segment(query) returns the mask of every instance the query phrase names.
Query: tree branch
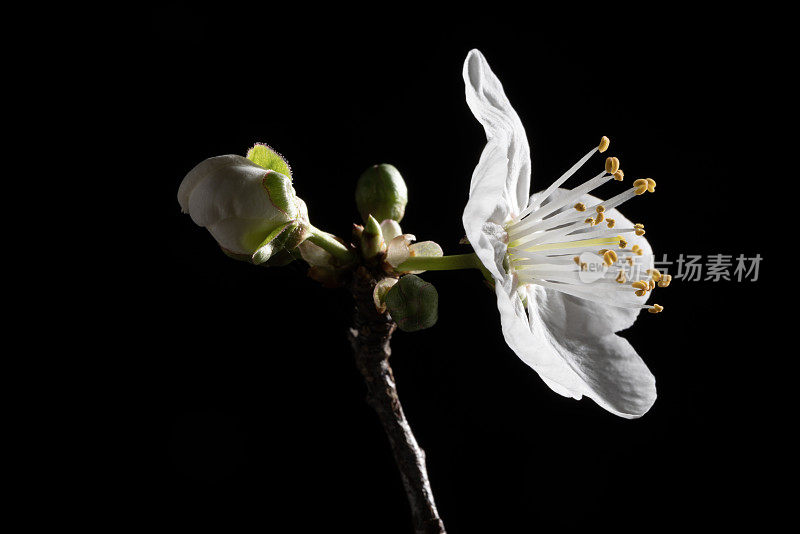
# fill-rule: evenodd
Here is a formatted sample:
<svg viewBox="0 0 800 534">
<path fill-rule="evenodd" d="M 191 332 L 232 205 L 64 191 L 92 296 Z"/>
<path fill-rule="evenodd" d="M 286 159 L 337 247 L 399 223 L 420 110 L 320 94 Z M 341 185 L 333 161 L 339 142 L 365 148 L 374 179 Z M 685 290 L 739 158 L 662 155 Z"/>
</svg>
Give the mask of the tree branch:
<svg viewBox="0 0 800 534">
<path fill-rule="evenodd" d="M 410 506 L 416 534 L 445 534 L 444 525 L 438 515 L 426 470 L 424 452 L 418 445 L 400 404 L 391 367 L 388 360 L 391 353 L 390 338 L 397 325 L 385 314 L 378 314 L 374 306 L 372 294 L 378 279 L 363 266 L 354 271 L 351 289 L 356 305 L 354 324 L 349 336 L 354 352 L 356 363 L 365 380 L 368 391 L 367 400 L 379 417 L 390 442 L 395 461 L 399 469 Z"/>
</svg>

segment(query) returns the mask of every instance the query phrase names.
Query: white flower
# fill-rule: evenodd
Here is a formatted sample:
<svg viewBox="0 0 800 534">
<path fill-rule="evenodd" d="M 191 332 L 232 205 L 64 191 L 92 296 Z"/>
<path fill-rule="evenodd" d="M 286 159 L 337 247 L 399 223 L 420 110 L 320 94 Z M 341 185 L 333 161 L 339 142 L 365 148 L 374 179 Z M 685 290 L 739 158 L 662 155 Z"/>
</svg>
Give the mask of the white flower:
<svg viewBox="0 0 800 534">
<path fill-rule="evenodd" d="M 478 257 L 494 279 L 503 332 L 508 345 L 558 394 L 579 399 L 585 394 L 607 410 L 625 418 L 639 417 L 648 411 L 656 399 L 655 379 L 629 342 L 614 333 L 632 326 L 642 307 L 658 313 L 663 307 L 645 303 L 654 285 L 668 286 L 670 278 L 653 269 L 653 256 L 641 225 L 634 225 L 616 209 L 622 202 L 647 191 L 654 192 L 654 180 L 636 180 L 633 187 L 604 202 L 588 193 L 605 182 L 624 179 L 617 158 L 608 158 L 605 171 L 570 191 L 559 187 L 596 152 L 604 152 L 609 144 L 607 137 L 543 192 L 529 197 L 531 167 L 529 146 L 520 119 L 508 101 L 501 84 L 480 52 L 473 49 L 467 56 L 463 70 L 468 106 L 486 130 L 487 142 L 471 180 L 469 201 L 462 216 L 466 234 Z M 602 270 L 588 273 L 599 264 Z"/>
<path fill-rule="evenodd" d="M 178 193 L 178 200 L 184 213 L 189 213 L 193 221 L 200 226 L 206 227 L 224 251 L 230 255 L 262 264 L 289 239 L 295 245 L 301 240 L 308 218 L 304 202 L 296 196 L 289 177 L 275 171 L 265 169 L 245 157 L 234 155 L 225 155 L 206 159 L 191 170 L 182 181 Z"/>
</svg>

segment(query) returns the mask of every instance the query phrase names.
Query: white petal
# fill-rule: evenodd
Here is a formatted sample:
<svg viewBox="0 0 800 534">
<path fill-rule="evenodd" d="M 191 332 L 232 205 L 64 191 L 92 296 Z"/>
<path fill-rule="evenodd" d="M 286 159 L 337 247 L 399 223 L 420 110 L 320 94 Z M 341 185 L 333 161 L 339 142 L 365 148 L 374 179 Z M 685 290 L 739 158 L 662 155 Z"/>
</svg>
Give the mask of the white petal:
<svg viewBox="0 0 800 534">
<path fill-rule="evenodd" d="M 231 217 L 216 222 L 206 227 L 218 243 L 222 247 L 233 253 L 250 255 L 254 253 L 261 243 L 275 226 L 272 222 L 262 219 L 246 219 Z"/>
<path fill-rule="evenodd" d="M 179 201 L 188 200 L 184 209 L 188 210 L 194 222 L 201 226 L 210 226 L 230 217 L 251 218 L 271 218 L 282 215 L 270 202 L 268 195 L 262 184 L 262 179 L 267 171 L 244 157 L 233 155 L 227 155 L 207 159 L 190 171 L 179 189 Z"/>
<path fill-rule="evenodd" d="M 506 253 L 505 232 L 501 225 L 509 216 L 510 208 L 503 200 L 504 182 L 506 170 L 506 156 L 490 142 L 484 149 L 480 161 L 473 174 L 473 187 L 462 218 L 465 231 L 471 245 L 482 262 L 495 278 L 504 278 L 503 261 Z"/>
<path fill-rule="evenodd" d="M 409 245 L 417 238 L 412 234 L 400 234 L 387 243 L 387 248 L 386 261 L 393 267 L 395 268 L 406 260 L 410 255 L 410 250 Z"/>
<path fill-rule="evenodd" d="M 530 151 L 525 131 L 519 118 L 506 96 L 501 83 L 492 71 L 483 55 L 477 50 L 471 50 L 466 58 L 463 69 L 463 74 L 467 102 L 475 117 L 484 127 L 488 142 L 505 157 L 505 167 L 503 189 L 504 201 L 516 215 L 527 206 L 530 184 L 531 163 L 530 158 Z M 474 193 L 476 179 L 484 178 L 473 173 L 473 180 L 470 190 L 471 197 Z"/>
<path fill-rule="evenodd" d="M 183 213 L 189 213 L 189 201 L 191 193 L 197 186 L 201 182 L 210 176 L 213 175 L 221 168 L 231 164 L 232 159 L 237 156 L 230 155 L 209 158 L 198 164 L 193 169 L 189 171 L 180 184 L 177 197 Z"/>
<path fill-rule="evenodd" d="M 534 324 L 529 323 L 524 307 L 510 281 L 496 281 L 495 287 L 503 334 L 508 345 L 525 363 L 535 370 L 551 389 L 562 395 L 579 399 L 586 388 L 582 380 L 559 354 L 548 340 L 546 331 L 539 320 Z"/>
<path fill-rule="evenodd" d="M 397 222 L 392 219 L 384 219 L 380 224 L 381 229 L 384 240 L 387 244 L 389 242 L 397 236 L 402 234 L 402 230 L 400 226 Z"/>
<path fill-rule="evenodd" d="M 572 382 L 567 383 L 552 377 L 547 377 L 569 390 L 582 393 L 591 398 L 605 409 L 617 415 L 628 418 L 639 417 L 648 411 L 656 399 L 655 379 L 645 364 L 628 341 L 607 329 L 610 325 L 597 316 L 598 309 L 594 306 L 565 305 L 566 298 L 537 286 L 528 292 L 531 331 L 540 331 L 560 357 L 580 378 L 584 385 L 576 388 Z"/>
</svg>

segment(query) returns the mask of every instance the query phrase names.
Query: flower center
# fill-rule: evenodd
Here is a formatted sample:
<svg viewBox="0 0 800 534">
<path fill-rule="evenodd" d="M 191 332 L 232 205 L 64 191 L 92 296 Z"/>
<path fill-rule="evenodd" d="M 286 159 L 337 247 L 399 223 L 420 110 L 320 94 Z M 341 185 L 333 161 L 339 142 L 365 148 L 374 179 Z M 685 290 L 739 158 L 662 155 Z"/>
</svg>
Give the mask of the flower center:
<svg viewBox="0 0 800 534">
<path fill-rule="evenodd" d="M 604 136 L 599 146 L 591 150 L 541 194 L 539 198 L 504 226 L 508 236 L 507 258 L 510 272 L 514 274 L 520 284 L 536 284 L 584 299 L 624 308 L 646 308 L 653 313 L 659 313 L 664 307 L 645 304 L 648 294 L 656 286 L 667 287 L 672 278 L 653 268 L 653 257 L 635 244 L 629 247 L 627 242 L 645 234 L 644 226 L 638 223 L 628 227 L 617 226 L 617 221 L 608 215 L 610 211 L 632 198 L 655 190 L 656 182 L 649 178 L 635 180 L 631 187 L 610 199 L 588 206 L 580 200 L 584 195 L 611 180 L 623 182 L 624 174 L 616 157 L 607 157 L 604 171 L 580 185 L 542 205 L 548 197 L 587 162 L 595 152 L 605 152 L 611 142 Z"/>
</svg>

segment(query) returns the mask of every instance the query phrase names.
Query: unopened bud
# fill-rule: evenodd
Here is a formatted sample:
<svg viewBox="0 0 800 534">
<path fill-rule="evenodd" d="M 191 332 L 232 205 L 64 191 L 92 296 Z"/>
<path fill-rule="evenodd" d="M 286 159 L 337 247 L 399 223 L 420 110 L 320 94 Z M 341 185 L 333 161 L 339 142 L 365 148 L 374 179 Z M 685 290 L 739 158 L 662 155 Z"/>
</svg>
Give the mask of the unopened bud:
<svg viewBox="0 0 800 534">
<path fill-rule="evenodd" d="M 195 223 L 208 229 L 225 253 L 237 259 L 247 259 L 255 263 L 264 263 L 279 251 L 293 249 L 307 237 L 308 217 L 304 202 L 296 196 L 290 177 L 273 170 L 268 170 L 248 159 L 237 155 L 226 155 L 207 159 L 192 169 L 183 180 L 178 190 L 178 200 L 183 212 L 189 214 Z"/>
<path fill-rule="evenodd" d="M 370 259 L 375 257 L 382 252 L 386 250 L 386 247 L 382 233 L 381 227 L 377 220 L 370 215 L 367 220 L 361 235 L 361 248 L 362 256 L 366 259 Z"/>
<path fill-rule="evenodd" d="M 385 299 L 385 303 L 393 319 L 401 330 L 411 332 L 428 328 L 434 325 L 438 319 L 438 293 L 433 285 L 414 275 L 405 275 L 388 292 Z"/>
<path fill-rule="evenodd" d="M 363 173 L 357 183 L 355 196 L 357 207 L 365 223 L 370 215 L 374 216 L 379 222 L 387 219 L 391 219 L 399 222 L 403 217 L 407 201 L 407 187 L 398 170 L 390 164 L 373 165 Z"/>
</svg>

